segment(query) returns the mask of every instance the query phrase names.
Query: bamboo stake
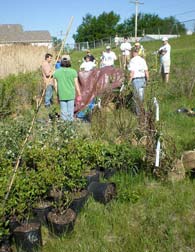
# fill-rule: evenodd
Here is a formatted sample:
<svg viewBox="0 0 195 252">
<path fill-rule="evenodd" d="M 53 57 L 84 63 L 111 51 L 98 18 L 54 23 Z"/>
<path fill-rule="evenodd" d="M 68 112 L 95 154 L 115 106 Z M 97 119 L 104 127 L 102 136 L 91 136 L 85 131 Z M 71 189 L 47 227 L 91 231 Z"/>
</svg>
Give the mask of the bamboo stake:
<svg viewBox="0 0 195 252">
<path fill-rule="evenodd" d="M 40 99 L 38 103 L 37 108 L 36 110 L 30 126 L 25 139 L 22 145 L 22 147 L 19 155 L 17 159 L 16 164 L 14 168 L 13 174 L 10 180 L 10 181 L 3 203 L 3 208 L 5 208 L 5 205 L 8 198 L 13 184 L 15 179 L 20 162 L 21 159 L 24 151 L 25 149 L 26 144 L 29 139 L 29 137 L 32 131 L 35 121 L 36 118 L 38 113 L 41 106 L 42 101 L 46 91 L 46 86 L 43 91 Z M 73 19 L 73 17 L 71 17 L 66 33 L 61 46 L 60 50 L 58 54 L 58 56 L 55 63 L 56 63 L 59 58 L 60 55 L 62 51 L 66 40 L 72 25 Z M 49 79 L 50 80 L 52 75 L 53 74 L 50 74 Z"/>
</svg>

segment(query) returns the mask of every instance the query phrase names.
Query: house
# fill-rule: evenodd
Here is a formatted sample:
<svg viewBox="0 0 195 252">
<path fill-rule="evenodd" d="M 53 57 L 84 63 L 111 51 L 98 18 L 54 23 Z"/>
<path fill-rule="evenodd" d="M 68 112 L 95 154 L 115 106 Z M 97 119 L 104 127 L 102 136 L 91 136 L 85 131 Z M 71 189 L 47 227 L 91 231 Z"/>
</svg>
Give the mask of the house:
<svg viewBox="0 0 195 252">
<path fill-rule="evenodd" d="M 45 46 L 49 48 L 53 47 L 52 46 L 52 40 L 51 36 L 49 32 L 45 30 L 35 31 L 23 31 L 23 29 L 22 25 L 18 24 L 0 24 L 0 46 L 18 44 L 30 44 L 34 46 Z"/>
</svg>

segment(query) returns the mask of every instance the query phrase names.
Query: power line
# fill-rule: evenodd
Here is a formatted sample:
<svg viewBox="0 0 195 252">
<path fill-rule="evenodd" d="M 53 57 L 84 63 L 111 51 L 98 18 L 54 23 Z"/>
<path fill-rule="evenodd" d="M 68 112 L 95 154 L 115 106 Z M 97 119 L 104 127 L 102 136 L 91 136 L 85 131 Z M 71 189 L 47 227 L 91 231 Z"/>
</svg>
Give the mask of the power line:
<svg viewBox="0 0 195 252">
<path fill-rule="evenodd" d="M 195 21 L 195 19 L 191 19 L 189 20 L 179 21 L 182 23 L 193 21 Z"/>
<path fill-rule="evenodd" d="M 195 10 L 190 10 L 192 11 L 188 11 L 176 14 L 173 16 L 184 15 L 190 13 L 191 13 L 195 12 Z"/>
</svg>

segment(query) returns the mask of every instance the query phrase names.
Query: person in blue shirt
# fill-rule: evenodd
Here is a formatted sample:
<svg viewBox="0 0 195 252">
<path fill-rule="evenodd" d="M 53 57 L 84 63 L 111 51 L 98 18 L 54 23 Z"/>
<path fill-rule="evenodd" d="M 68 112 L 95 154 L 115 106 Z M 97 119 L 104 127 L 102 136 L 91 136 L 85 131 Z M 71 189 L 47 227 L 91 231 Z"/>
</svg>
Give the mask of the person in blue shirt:
<svg viewBox="0 0 195 252">
<path fill-rule="evenodd" d="M 57 60 L 55 65 L 55 69 L 59 69 L 61 66 L 61 57 L 59 56 L 58 60 L 56 56 L 56 60 Z"/>
</svg>

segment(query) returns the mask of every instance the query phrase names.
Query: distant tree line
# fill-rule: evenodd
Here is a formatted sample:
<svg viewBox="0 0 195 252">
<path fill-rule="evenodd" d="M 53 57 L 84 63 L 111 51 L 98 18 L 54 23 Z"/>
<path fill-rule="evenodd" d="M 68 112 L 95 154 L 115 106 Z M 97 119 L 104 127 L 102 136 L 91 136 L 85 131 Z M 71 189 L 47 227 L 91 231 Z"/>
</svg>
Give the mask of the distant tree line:
<svg viewBox="0 0 195 252">
<path fill-rule="evenodd" d="M 76 34 L 72 35 L 75 42 L 91 41 L 97 40 L 111 36 L 115 36 L 116 33 L 120 36 L 134 36 L 135 19 L 135 15 L 132 15 L 129 19 L 125 19 L 123 23 L 119 23 L 120 19 L 120 15 L 117 14 L 112 11 L 108 13 L 104 12 L 97 17 L 90 14 L 86 14 L 83 18 L 82 23 L 77 29 Z M 137 31 L 138 36 L 142 36 L 145 34 L 182 34 L 186 33 L 186 29 L 184 24 L 180 23 L 176 18 L 172 16 L 162 19 L 158 15 L 154 14 L 149 14 L 139 13 L 138 16 L 138 33 Z"/>
</svg>

